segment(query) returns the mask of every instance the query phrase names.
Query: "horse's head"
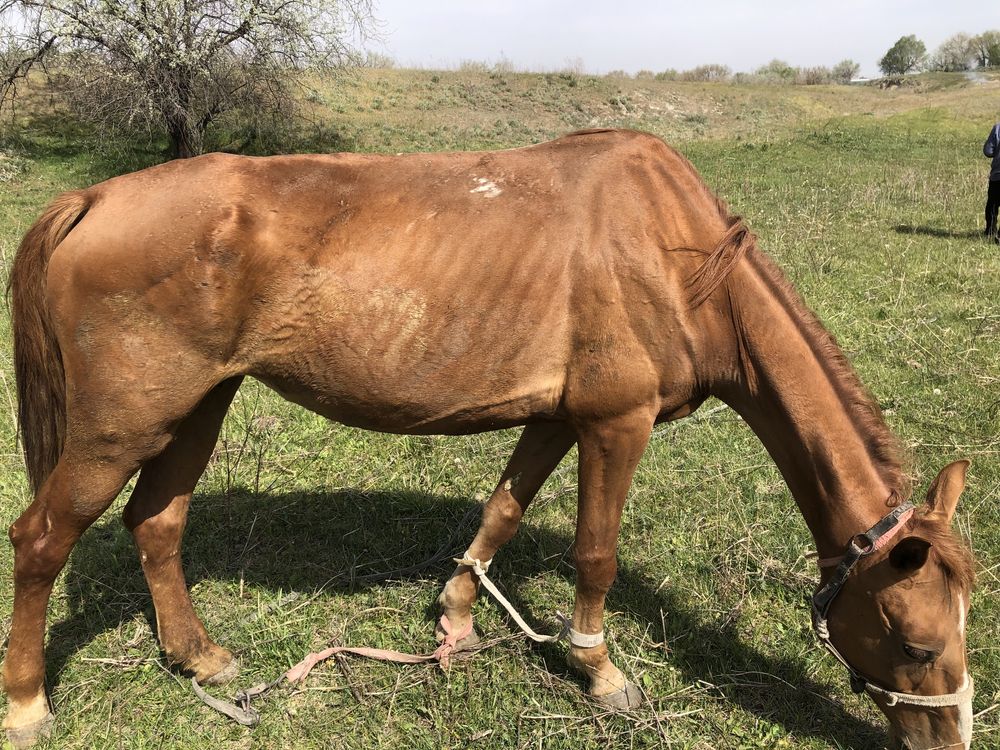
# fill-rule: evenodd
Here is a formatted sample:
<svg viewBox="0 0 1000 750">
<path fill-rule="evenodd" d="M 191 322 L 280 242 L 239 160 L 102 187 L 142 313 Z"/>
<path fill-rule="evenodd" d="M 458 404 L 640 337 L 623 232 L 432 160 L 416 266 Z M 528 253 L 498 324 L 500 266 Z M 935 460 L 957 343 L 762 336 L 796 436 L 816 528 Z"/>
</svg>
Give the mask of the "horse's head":
<svg viewBox="0 0 1000 750">
<path fill-rule="evenodd" d="M 952 531 L 951 521 L 964 485 L 968 461 L 958 461 L 944 468 L 929 488 L 926 501 L 885 548 L 861 561 L 829 609 L 828 624 L 831 641 L 852 669 L 868 682 L 868 692 L 889 719 L 896 745 L 918 750 L 933 748 L 969 748 L 971 736 L 971 679 L 967 670 L 965 626 L 974 574 L 971 554 Z"/>
</svg>

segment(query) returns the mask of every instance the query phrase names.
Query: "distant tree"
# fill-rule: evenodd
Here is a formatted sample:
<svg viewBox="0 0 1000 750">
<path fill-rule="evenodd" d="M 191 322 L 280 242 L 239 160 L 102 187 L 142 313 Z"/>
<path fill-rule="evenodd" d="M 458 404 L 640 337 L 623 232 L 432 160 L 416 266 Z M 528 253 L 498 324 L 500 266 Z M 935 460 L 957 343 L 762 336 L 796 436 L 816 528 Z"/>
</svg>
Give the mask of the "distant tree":
<svg viewBox="0 0 1000 750">
<path fill-rule="evenodd" d="M 971 43 L 973 55 L 979 68 L 1000 67 L 1000 31 L 996 30 L 990 30 L 976 36 L 971 39 Z"/>
<path fill-rule="evenodd" d="M 948 72 L 964 71 L 969 69 L 977 56 L 972 37 L 964 33 L 958 33 L 948 38 L 940 45 L 931 58 L 930 63 L 931 69 Z"/>
<path fill-rule="evenodd" d="M 78 110 L 107 130 L 141 127 L 165 131 L 173 157 L 188 157 L 201 152 L 207 128 L 225 113 L 240 109 L 253 119 L 270 112 L 286 114 L 294 101 L 289 91 L 298 70 L 329 68 L 356 57 L 351 38 L 373 28 L 372 0 L 117 0 L 0 0 L 0 18 L 7 18 L 0 34 L 28 55 L 0 73 L 0 101 L 14 94 L 17 80 L 26 76 L 31 67 L 59 51 L 59 73 L 70 78 L 65 90 L 71 93 Z"/>
<path fill-rule="evenodd" d="M 918 69 L 923 62 L 926 55 L 926 46 L 914 35 L 909 35 L 900 38 L 879 61 L 879 67 L 885 75 L 901 75 Z"/>
<path fill-rule="evenodd" d="M 679 75 L 677 70 L 672 68 L 660 72 L 655 75 L 656 80 L 661 81 L 674 81 L 678 79 Z"/>
<path fill-rule="evenodd" d="M 781 83 L 781 82 L 788 83 L 794 82 L 798 74 L 798 69 L 779 59 L 774 59 L 765 65 L 757 69 L 756 74 L 760 77 Z"/>
<path fill-rule="evenodd" d="M 860 70 L 860 64 L 850 59 L 845 59 L 835 65 L 831 72 L 833 79 L 837 82 L 846 84 L 851 82 L 858 74 Z"/>
</svg>

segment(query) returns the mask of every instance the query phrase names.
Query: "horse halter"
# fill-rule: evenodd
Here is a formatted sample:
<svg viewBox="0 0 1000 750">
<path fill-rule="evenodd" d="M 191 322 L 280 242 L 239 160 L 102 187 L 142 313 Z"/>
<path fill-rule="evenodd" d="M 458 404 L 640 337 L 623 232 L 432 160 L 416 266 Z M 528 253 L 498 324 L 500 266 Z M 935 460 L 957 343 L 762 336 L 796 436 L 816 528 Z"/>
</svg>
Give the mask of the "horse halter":
<svg viewBox="0 0 1000 750">
<path fill-rule="evenodd" d="M 866 691 L 870 694 L 883 697 L 889 706 L 904 704 L 927 707 L 959 706 L 969 701 L 973 690 L 971 677 L 966 676 L 965 684 L 954 693 L 926 696 L 889 690 L 876 684 L 853 667 L 832 643 L 828 629 L 827 618 L 831 605 L 859 561 L 884 547 L 903 527 L 915 510 L 911 503 L 907 502 L 895 508 L 867 531 L 852 538 L 849 542 L 845 554 L 838 557 L 818 560 L 820 567 L 837 566 L 829 581 L 812 596 L 812 617 L 814 630 L 820 642 L 848 671 L 852 691 L 858 694 Z"/>
</svg>

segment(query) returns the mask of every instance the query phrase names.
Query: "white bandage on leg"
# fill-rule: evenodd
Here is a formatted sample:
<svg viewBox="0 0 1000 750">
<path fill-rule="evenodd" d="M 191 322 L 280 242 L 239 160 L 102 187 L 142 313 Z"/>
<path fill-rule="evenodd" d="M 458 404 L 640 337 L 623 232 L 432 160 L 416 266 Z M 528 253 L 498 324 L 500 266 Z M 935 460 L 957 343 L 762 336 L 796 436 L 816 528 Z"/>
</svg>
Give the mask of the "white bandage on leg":
<svg viewBox="0 0 1000 750">
<path fill-rule="evenodd" d="M 602 631 L 596 634 L 585 634 L 570 628 L 569 631 L 569 638 L 571 645 L 580 648 L 592 648 L 601 645 L 604 641 L 604 632 Z"/>
</svg>

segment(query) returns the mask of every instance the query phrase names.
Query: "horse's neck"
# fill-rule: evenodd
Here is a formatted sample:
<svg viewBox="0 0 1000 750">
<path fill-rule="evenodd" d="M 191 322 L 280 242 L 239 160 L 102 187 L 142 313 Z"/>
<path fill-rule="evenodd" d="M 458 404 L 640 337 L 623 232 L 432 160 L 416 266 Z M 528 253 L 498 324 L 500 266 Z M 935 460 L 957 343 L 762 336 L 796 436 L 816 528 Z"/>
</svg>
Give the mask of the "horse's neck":
<svg viewBox="0 0 1000 750">
<path fill-rule="evenodd" d="M 741 262 L 728 281 L 739 344 L 733 351 L 742 351 L 735 374 L 717 393 L 744 417 L 773 457 L 791 491 L 814 538 L 821 557 L 840 554 L 851 537 L 869 528 L 889 511 L 887 501 L 892 490 L 886 478 L 899 468 L 887 467 L 871 448 L 871 424 L 866 424 L 850 401 L 861 392 L 854 373 L 833 363 L 830 345 L 810 330 L 810 322 L 758 259 L 751 257 Z"/>
</svg>

